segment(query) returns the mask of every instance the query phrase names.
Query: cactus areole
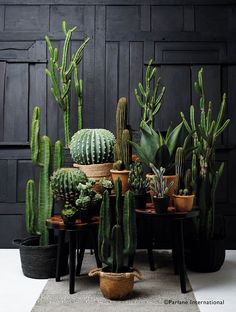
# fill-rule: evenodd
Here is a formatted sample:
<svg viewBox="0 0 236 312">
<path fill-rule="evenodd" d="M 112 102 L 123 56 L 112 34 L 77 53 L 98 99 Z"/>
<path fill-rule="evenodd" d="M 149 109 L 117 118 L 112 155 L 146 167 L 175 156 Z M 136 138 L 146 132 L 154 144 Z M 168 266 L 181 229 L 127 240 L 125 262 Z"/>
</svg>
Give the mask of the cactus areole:
<svg viewBox="0 0 236 312">
<path fill-rule="evenodd" d="M 115 142 L 115 138 L 113 134 L 109 130 L 103 129 L 81 129 L 73 135 L 70 146 L 70 151 L 72 158 L 77 164 L 86 165 L 97 164 L 108 163 L 113 161 L 113 149 Z"/>
</svg>

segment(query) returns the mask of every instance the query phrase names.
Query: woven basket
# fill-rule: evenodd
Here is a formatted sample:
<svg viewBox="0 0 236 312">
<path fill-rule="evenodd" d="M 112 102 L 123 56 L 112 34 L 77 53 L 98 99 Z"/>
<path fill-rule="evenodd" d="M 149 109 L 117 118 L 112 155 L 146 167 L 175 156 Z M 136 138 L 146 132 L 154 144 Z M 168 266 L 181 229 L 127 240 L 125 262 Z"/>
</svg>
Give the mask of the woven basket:
<svg viewBox="0 0 236 312">
<path fill-rule="evenodd" d="M 102 293 L 105 298 L 112 300 L 120 300 L 124 299 L 130 295 L 132 293 L 133 289 L 134 281 L 134 277 L 138 278 L 139 280 L 143 279 L 142 275 L 141 274 L 137 269 L 133 269 L 133 272 L 121 273 L 116 273 L 104 272 L 103 273 L 102 268 L 95 268 L 89 272 L 89 276 L 91 277 L 95 276 L 99 276 L 100 280 L 100 288 Z"/>
</svg>

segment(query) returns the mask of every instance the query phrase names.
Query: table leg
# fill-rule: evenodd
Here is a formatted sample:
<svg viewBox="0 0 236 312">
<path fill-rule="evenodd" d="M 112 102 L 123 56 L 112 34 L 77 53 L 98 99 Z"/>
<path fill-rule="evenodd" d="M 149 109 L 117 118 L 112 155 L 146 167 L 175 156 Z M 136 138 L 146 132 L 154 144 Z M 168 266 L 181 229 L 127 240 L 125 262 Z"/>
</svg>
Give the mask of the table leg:
<svg viewBox="0 0 236 312">
<path fill-rule="evenodd" d="M 152 221 L 150 217 L 148 215 L 146 218 L 146 226 L 148 235 L 148 247 L 147 249 L 148 253 L 148 257 L 150 269 L 152 271 L 156 270 L 155 269 L 153 253 L 153 244 Z"/>
<path fill-rule="evenodd" d="M 186 271 L 185 267 L 184 248 L 183 229 L 183 220 L 180 219 L 175 221 L 176 223 L 176 231 L 178 246 L 177 250 L 178 264 L 179 271 L 180 277 L 181 291 L 182 293 L 186 293 Z"/>
<path fill-rule="evenodd" d="M 65 239 L 65 231 L 63 230 L 59 230 L 58 243 L 57 251 L 56 268 L 56 282 L 59 282 L 60 280 L 62 268 L 61 267 L 61 261 L 63 252 L 63 248 Z"/>
<path fill-rule="evenodd" d="M 72 294 L 74 293 L 75 279 L 75 266 L 76 248 L 76 232 L 73 231 L 69 231 L 69 293 Z"/>
<path fill-rule="evenodd" d="M 79 276 L 81 271 L 82 264 L 84 256 L 86 243 L 86 232 L 80 232 L 78 249 L 79 249 L 79 252 L 77 254 L 77 261 L 76 276 Z"/>
<path fill-rule="evenodd" d="M 97 236 L 95 230 L 96 229 L 91 228 L 90 230 L 90 234 L 91 238 L 94 251 L 95 259 L 96 259 L 96 263 L 98 268 L 102 268 L 102 262 L 101 262 L 99 257 L 98 254 L 98 247 Z"/>
<path fill-rule="evenodd" d="M 178 246 L 176 240 L 176 228 L 175 223 L 172 219 L 171 224 L 171 228 L 172 244 L 172 256 L 174 267 L 174 274 L 176 275 L 178 274 L 178 270 L 177 255 L 177 250 Z"/>
</svg>

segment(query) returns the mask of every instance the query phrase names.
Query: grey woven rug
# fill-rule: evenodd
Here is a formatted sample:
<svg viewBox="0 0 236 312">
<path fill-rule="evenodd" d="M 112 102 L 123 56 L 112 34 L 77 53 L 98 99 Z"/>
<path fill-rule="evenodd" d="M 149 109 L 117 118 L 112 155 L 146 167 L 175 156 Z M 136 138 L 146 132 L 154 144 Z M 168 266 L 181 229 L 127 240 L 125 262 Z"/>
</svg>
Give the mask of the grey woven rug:
<svg viewBox="0 0 236 312">
<path fill-rule="evenodd" d="M 180 290 L 179 276 L 174 275 L 171 256 L 170 252 L 155 253 L 156 267 L 156 271 L 149 271 L 148 260 L 146 252 L 139 252 L 136 256 L 135 263 L 135 267 L 139 268 L 144 276 L 144 280 L 135 282 L 133 296 L 125 301 L 111 301 L 104 298 L 100 292 L 99 283 L 98 279 L 88 277 L 87 272 L 91 269 L 95 267 L 95 261 L 94 257 L 86 253 L 82 268 L 82 275 L 76 279 L 75 289 L 76 293 L 72 295 L 69 294 L 69 281 L 68 276 L 62 278 L 61 282 L 57 282 L 53 279 L 49 280 L 31 312 L 72 312 L 76 311 L 89 312 L 134 312 L 132 311 L 149 312 L 155 311 L 162 312 L 167 311 L 184 312 L 182 311 L 194 312 L 199 311 L 198 306 L 192 302 L 196 300 L 190 286 L 189 282 L 187 283 L 189 292 L 183 295 Z"/>
</svg>

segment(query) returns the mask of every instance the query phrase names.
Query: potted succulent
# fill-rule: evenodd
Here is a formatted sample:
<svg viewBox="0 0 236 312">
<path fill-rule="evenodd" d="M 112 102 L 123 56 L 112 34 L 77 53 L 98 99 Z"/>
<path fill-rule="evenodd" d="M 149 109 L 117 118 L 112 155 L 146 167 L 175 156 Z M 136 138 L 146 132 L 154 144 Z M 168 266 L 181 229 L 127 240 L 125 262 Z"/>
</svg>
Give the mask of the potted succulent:
<svg viewBox="0 0 236 312">
<path fill-rule="evenodd" d="M 99 180 L 103 177 L 110 177 L 110 170 L 113 165 L 113 149 L 115 142 L 115 138 L 113 134 L 108 130 L 104 129 L 81 129 L 73 135 L 70 146 L 70 150 L 72 158 L 75 162 L 74 167 L 78 168 L 84 172 L 88 178 L 92 178 L 96 180 L 97 184 L 99 184 Z"/>
<path fill-rule="evenodd" d="M 163 213 L 167 212 L 167 210 L 169 203 L 169 196 L 167 195 L 169 190 L 173 187 L 174 183 L 174 181 L 167 183 L 166 179 L 164 178 L 165 168 L 160 167 L 162 168 L 159 169 L 154 166 L 154 164 L 150 163 L 150 166 L 153 171 L 154 175 L 152 181 L 151 179 L 150 186 L 151 188 L 154 193 L 153 199 L 154 203 L 154 206 L 157 213 Z"/>
<path fill-rule="evenodd" d="M 132 159 L 131 150 L 129 142 L 131 138 L 127 123 L 127 102 L 126 98 L 122 97 L 118 101 L 116 113 L 116 142 L 114 146 L 114 160 L 113 169 L 110 170 L 113 182 L 114 183 L 119 177 L 122 182 L 122 193 L 124 194 L 128 189 L 129 167 Z"/>
<path fill-rule="evenodd" d="M 136 245 L 136 218 L 134 206 L 134 201 L 132 192 L 129 191 L 125 193 L 124 205 L 121 200 L 122 190 L 121 180 L 118 178 L 115 183 L 116 205 L 116 210 L 111 209 L 108 191 L 105 191 L 103 195 L 103 200 L 100 213 L 100 220 L 98 236 L 98 249 L 100 260 L 107 265 L 103 268 L 97 268 L 89 272 L 89 276 L 99 276 L 100 280 L 100 288 L 102 293 L 106 298 L 114 300 L 121 299 L 125 299 L 133 291 L 134 277 L 141 279 L 142 278 L 140 272 L 133 268 L 128 267 L 125 263 L 125 259 L 128 264 L 128 257 L 135 253 Z"/>
<path fill-rule="evenodd" d="M 224 169 L 224 162 L 217 167 L 215 159 L 217 138 L 219 137 L 229 124 L 230 120 L 224 118 L 226 103 L 226 96 L 224 93 L 218 114 L 213 114 L 213 106 L 211 102 L 206 104 L 203 81 L 203 69 L 199 69 L 198 80 L 194 83 L 195 89 L 200 98 L 199 105 L 200 112 L 198 115 L 200 120 L 196 120 L 195 108 L 192 104 L 190 107 L 190 122 L 187 121 L 183 113 L 181 115 L 185 126 L 188 132 L 192 134 L 194 145 L 197 148 L 193 151 L 192 162 L 192 173 L 194 177 L 196 188 L 196 193 L 197 203 L 199 207 L 200 213 L 199 219 L 197 225 L 198 233 L 198 239 L 193 241 L 186 261 L 189 268 L 195 271 L 202 272 L 213 272 L 219 270 L 224 262 L 225 257 L 224 234 L 224 230 L 222 233 L 216 228 L 215 203 L 215 197 L 218 184 Z"/>
<path fill-rule="evenodd" d="M 69 227 L 75 224 L 78 215 L 78 211 L 72 204 L 68 204 L 68 202 L 64 207 L 64 208 L 61 212 L 61 216 L 64 222 L 64 225 L 68 227 Z"/>
<path fill-rule="evenodd" d="M 101 187 L 101 191 L 103 194 L 105 190 L 107 190 L 109 194 L 110 195 L 113 188 L 113 184 L 112 180 L 109 179 L 105 177 L 104 177 L 100 179 L 99 183 Z"/>
<path fill-rule="evenodd" d="M 146 207 L 147 194 L 148 182 L 143 176 L 143 170 L 141 162 L 137 158 L 136 161 L 130 165 L 130 169 L 129 178 L 128 183 L 129 181 L 129 189 L 133 192 L 134 196 L 135 204 L 135 209 L 145 209 Z"/>
<path fill-rule="evenodd" d="M 90 222 L 92 217 L 99 214 L 101 201 L 102 201 L 102 197 L 101 194 L 97 193 L 93 190 L 93 187 L 96 182 L 96 181 L 91 179 L 85 184 L 80 183 L 77 188 L 79 190 L 80 194 L 77 200 L 76 201 L 76 205 L 78 209 L 79 215 L 82 223 L 86 223 Z"/>
<path fill-rule="evenodd" d="M 52 216 L 53 208 L 53 197 L 50 182 L 50 167 L 52 166 L 51 149 L 50 139 L 46 136 L 40 137 L 40 107 L 35 107 L 33 112 L 30 143 L 32 164 L 39 167 L 39 186 L 38 197 L 37 195 L 35 181 L 30 179 L 27 183 L 26 190 L 26 208 L 25 212 L 26 224 L 26 228 L 31 237 L 23 240 L 14 240 L 14 243 L 19 246 L 22 269 L 25 276 L 38 279 L 45 278 L 50 278 L 55 276 L 57 245 L 49 241 L 48 231 L 46 225 L 46 219 Z M 60 141 L 57 141 L 55 145 L 54 160 L 54 168 L 59 168 L 62 164 L 62 145 Z M 68 252 L 68 248 L 63 248 L 64 252 L 63 259 L 64 274 L 66 274 L 68 267 L 67 260 Z"/>
</svg>

